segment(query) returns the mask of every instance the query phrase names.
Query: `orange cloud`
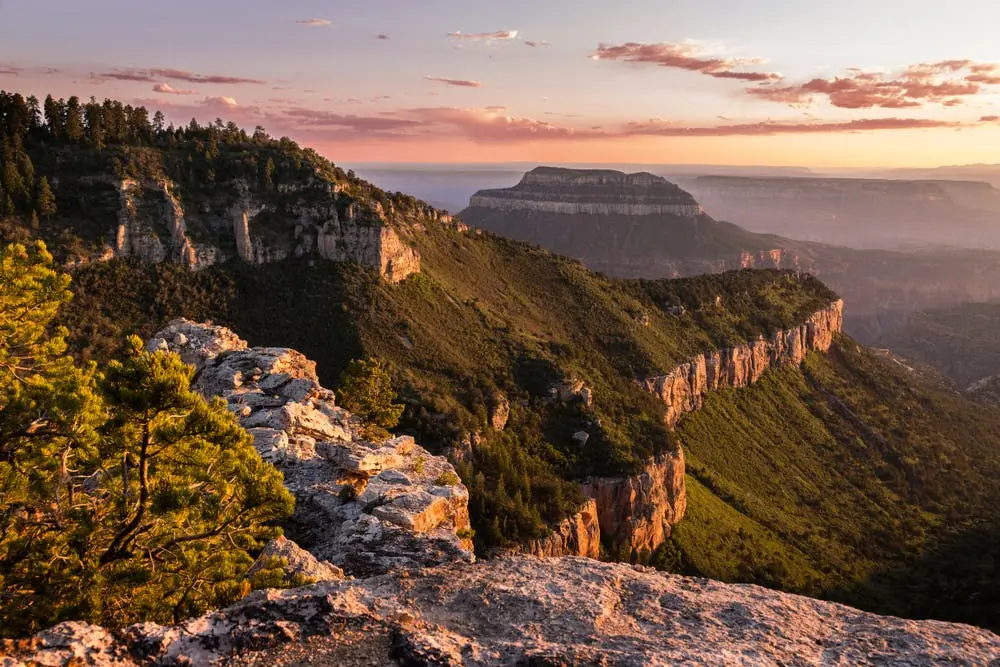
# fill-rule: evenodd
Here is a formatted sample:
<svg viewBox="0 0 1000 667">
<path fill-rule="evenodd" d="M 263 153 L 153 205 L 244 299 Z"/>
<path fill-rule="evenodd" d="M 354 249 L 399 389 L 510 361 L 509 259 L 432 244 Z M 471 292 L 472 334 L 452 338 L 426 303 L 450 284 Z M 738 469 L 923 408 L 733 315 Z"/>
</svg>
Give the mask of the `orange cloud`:
<svg viewBox="0 0 1000 667">
<path fill-rule="evenodd" d="M 726 58 L 703 55 L 698 45 L 685 43 L 647 43 L 629 42 L 624 44 L 614 45 L 600 44 L 590 58 L 597 60 L 619 60 L 627 62 L 653 64 L 661 67 L 678 69 L 700 73 L 714 78 L 743 80 L 752 82 L 773 81 L 783 79 L 782 75 L 774 72 L 748 71 L 740 71 L 736 68 L 749 64 L 757 64 L 761 62 L 759 58 L 747 59 Z"/>
<path fill-rule="evenodd" d="M 464 87 L 479 88 L 483 86 L 481 82 L 472 80 L 456 79 L 427 75 L 424 78 L 429 81 L 446 84 L 451 86 Z"/>
<path fill-rule="evenodd" d="M 982 93 L 987 85 L 1000 84 L 1000 66 L 986 63 L 974 63 L 968 60 L 949 60 L 910 66 L 894 77 L 887 77 L 880 73 L 851 68 L 845 75 L 830 79 L 816 78 L 801 84 L 787 85 L 764 84 L 747 90 L 749 95 L 765 100 L 799 106 L 814 104 L 819 97 L 825 97 L 832 106 L 849 109 L 874 108 L 900 109 L 921 107 L 927 104 L 939 104 L 945 106 L 956 106 L 962 104 L 965 98 Z"/>
</svg>

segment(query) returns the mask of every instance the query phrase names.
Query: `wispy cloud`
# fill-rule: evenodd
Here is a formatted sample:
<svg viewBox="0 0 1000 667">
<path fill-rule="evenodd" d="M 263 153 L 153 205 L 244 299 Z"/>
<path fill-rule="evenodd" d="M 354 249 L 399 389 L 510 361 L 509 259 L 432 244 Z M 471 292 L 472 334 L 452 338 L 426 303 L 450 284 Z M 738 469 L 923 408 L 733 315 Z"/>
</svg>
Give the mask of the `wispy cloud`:
<svg viewBox="0 0 1000 667">
<path fill-rule="evenodd" d="M 199 74 L 184 70 L 169 68 L 157 68 L 143 69 L 130 68 L 126 69 L 117 69 L 91 75 L 96 79 L 108 79 L 126 81 L 157 83 L 165 79 L 183 81 L 191 83 L 208 84 L 264 84 L 264 81 L 256 79 L 212 74 Z"/>
<path fill-rule="evenodd" d="M 623 128 L 622 134 L 635 136 L 690 137 L 728 136 L 767 136 L 791 134 L 850 133 L 889 130 L 956 128 L 968 126 L 962 122 L 930 119 L 902 118 L 873 118 L 848 121 L 822 121 L 803 123 L 793 123 L 769 121 L 756 123 L 728 124 L 713 126 L 692 126 L 656 121 L 640 123 L 630 123 Z"/>
<path fill-rule="evenodd" d="M 762 58 L 729 58 L 708 54 L 703 47 L 693 43 L 649 43 L 629 42 L 616 45 L 602 44 L 591 54 L 591 58 L 597 60 L 619 60 L 624 62 L 650 64 L 662 67 L 697 72 L 714 78 L 731 79 L 754 82 L 779 80 L 783 78 L 781 74 L 775 72 L 753 71 L 744 71 L 739 68 L 762 63 Z"/>
<path fill-rule="evenodd" d="M 23 71 L 24 73 L 24 68 L 5 65 L 0 65 L 0 75 L 19 76 Z"/>
<path fill-rule="evenodd" d="M 483 86 L 481 82 L 473 80 L 457 79 L 429 75 L 425 75 L 425 80 L 458 87 L 479 88 Z"/>
<path fill-rule="evenodd" d="M 543 47 L 547 47 L 551 46 L 550 42 L 543 40 L 525 40 L 523 43 L 527 46 L 532 48 Z"/>
<path fill-rule="evenodd" d="M 166 83 L 158 83 L 153 86 L 153 91 L 159 93 L 185 96 L 192 95 L 197 95 L 198 91 L 191 89 L 177 89 Z"/>
<path fill-rule="evenodd" d="M 448 37 L 464 41 L 507 41 L 516 39 L 518 32 L 517 30 L 502 30 L 501 31 L 474 33 L 465 33 L 458 31 L 448 33 Z"/>
<path fill-rule="evenodd" d="M 309 27 L 328 27 L 332 25 L 332 22 L 329 20 L 321 18 L 310 18 L 306 19 L 298 20 L 295 23 Z"/>
<path fill-rule="evenodd" d="M 1000 85 L 1000 65 L 989 63 L 977 63 L 967 60 L 948 60 L 914 65 L 894 75 L 854 68 L 846 71 L 843 75 L 831 78 L 815 78 L 805 82 L 788 85 L 762 85 L 747 89 L 749 95 L 766 100 L 796 106 L 809 106 L 824 98 L 833 106 L 847 109 L 876 108 L 898 109 L 922 107 L 929 104 L 948 106 L 961 105 L 967 98 L 987 92 L 987 86 Z"/>
<path fill-rule="evenodd" d="M 384 33 L 378 33 L 375 38 L 378 40 L 382 40 L 385 41 L 390 39 L 390 36 Z"/>
</svg>

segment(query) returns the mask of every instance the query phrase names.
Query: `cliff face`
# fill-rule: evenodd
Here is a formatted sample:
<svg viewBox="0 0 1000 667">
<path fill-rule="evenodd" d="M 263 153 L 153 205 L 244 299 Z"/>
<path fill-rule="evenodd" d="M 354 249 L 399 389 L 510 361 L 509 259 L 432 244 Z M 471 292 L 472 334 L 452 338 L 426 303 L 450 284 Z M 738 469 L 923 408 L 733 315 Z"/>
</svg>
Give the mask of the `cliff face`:
<svg viewBox="0 0 1000 667">
<path fill-rule="evenodd" d="M 581 485 L 583 493 L 595 500 L 601 533 L 608 538 L 616 551 L 623 550 L 630 554 L 651 553 L 669 537 L 672 527 L 683 518 L 686 508 L 685 467 L 683 451 L 679 449 L 651 460 L 638 475 L 622 478 L 594 478 Z"/>
<path fill-rule="evenodd" d="M 521 547 L 518 551 L 540 557 L 578 556 L 596 559 L 600 557 L 601 529 L 598 516 L 599 512 L 597 502 L 592 498 L 585 502 L 578 513 L 564 520 L 546 537 L 531 541 Z"/>
<path fill-rule="evenodd" d="M 377 269 L 382 277 L 391 282 L 398 282 L 420 270 L 419 254 L 405 243 L 387 222 L 387 215 L 377 203 L 365 207 L 340 201 L 335 185 L 314 183 L 295 189 L 286 187 L 272 197 L 252 192 L 242 180 L 231 184 L 232 196 L 202 204 L 198 210 L 188 212 L 168 181 L 140 182 L 125 180 L 117 184 L 120 202 L 117 225 L 110 256 L 133 257 L 150 262 L 176 261 L 191 270 L 200 270 L 233 257 L 257 265 L 313 254 L 335 262 L 351 261 Z"/>
<path fill-rule="evenodd" d="M 375 574 L 399 568 L 419 568 L 457 561 L 473 561 L 467 492 L 450 463 L 416 445 L 412 437 L 402 436 L 375 443 L 361 437 L 361 425 L 345 410 L 336 406 L 333 392 L 319 386 L 314 363 L 296 351 L 283 348 L 252 348 L 228 329 L 177 320 L 150 340 L 149 348 L 174 351 L 197 369 L 193 387 L 205 396 L 221 396 L 252 436 L 259 454 L 283 472 L 286 485 L 296 498 L 296 511 L 286 528 L 289 536 L 320 559 L 328 561 L 355 576 Z"/>
<path fill-rule="evenodd" d="M 609 170 L 579 170 L 539 167 L 527 173 L 519 184 L 512 188 L 480 191 L 471 197 L 470 206 L 505 211 L 531 211 L 545 213 L 603 215 L 656 215 L 697 216 L 703 212 L 697 202 L 686 192 L 662 178 L 648 173 L 627 174 Z"/>
<path fill-rule="evenodd" d="M 232 607 L 173 627 L 139 624 L 119 633 L 79 622 L 64 623 L 27 640 L 0 644 L 0 664 L 86 665 L 180 665 L 263 664 L 488 666 L 493 665 L 994 665 L 1000 656 L 1000 638 L 985 630 L 957 624 L 879 616 L 840 605 L 750 585 L 735 585 L 665 574 L 641 567 L 574 558 L 545 560 L 517 556 L 477 565 L 454 565 L 411 574 L 322 583 L 298 589 L 257 591 Z"/>
<path fill-rule="evenodd" d="M 770 366 L 799 365 L 809 351 L 828 351 L 835 335 L 843 329 L 843 301 L 839 300 L 813 314 L 803 325 L 787 330 L 779 330 L 768 339 L 762 338 L 732 348 L 710 352 L 695 357 L 666 374 L 645 379 L 646 389 L 663 401 L 667 408 L 665 419 L 668 426 L 673 427 L 683 414 L 695 411 L 701 407 L 706 394 L 721 387 L 745 387 L 757 381 Z"/>
</svg>

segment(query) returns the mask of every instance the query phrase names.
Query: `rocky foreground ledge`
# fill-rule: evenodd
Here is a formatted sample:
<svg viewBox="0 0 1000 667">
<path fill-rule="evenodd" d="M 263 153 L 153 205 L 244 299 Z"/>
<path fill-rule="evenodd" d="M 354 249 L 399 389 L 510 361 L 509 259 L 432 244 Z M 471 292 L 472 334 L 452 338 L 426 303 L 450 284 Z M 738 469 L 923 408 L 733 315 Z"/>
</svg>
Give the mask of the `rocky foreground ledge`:
<svg viewBox="0 0 1000 667">
<path fill-rule="evenodd" d="M 234 606 L 175 627 L 142 624 L 117 633 L 80 623 L 65 623 L 17 645 L 9 644 L 0 667 L 28 663 L 48 665 L 222 664 L 403 665 L 897 665 L 989 665 L 1000 659 L 1000 636 L 970 626 L 878 616 L 840 605 L 748 585 L 733 585 L 660 573 L 650 569 L 578 558 L 544 559 L 514 557 L 476 564 L 458 564 L 411 573 L 384 575 L 363 580 L 327 582 L 293 590 L 256 592 Z"/>
</svg>

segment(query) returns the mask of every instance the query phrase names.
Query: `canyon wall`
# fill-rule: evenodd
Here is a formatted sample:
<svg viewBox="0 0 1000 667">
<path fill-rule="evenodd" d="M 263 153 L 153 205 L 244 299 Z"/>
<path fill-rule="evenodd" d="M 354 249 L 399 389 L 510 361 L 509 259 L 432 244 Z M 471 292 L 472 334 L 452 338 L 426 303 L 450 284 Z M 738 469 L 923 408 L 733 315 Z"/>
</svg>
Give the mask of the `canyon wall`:
<svg viewBox="0 0 1000 667">
<path fill-rule="evenodd" d="M 756 382 L 768 368 L 800 364 L 809 351 L 828 351 L 843 322 L 843 301 L 837 300 L 811 315 L 803 324 L 730 348 L 698 355 L 666 374 L 645 379 L 644 386 L 666 404 L 665 422 L 672 429 L 683 415 L 698 410 L 703 404 L 705 394 L 723 387 L 741 388 Z M 600 534 L 615 553 L 632 556 L 655 551 L 669 536 L 673 527 L 683 518 L 686 508 L 685 461 L 683 451 L 679 446 L 676 451 L 661 455 L 649 461 L 637 474 L 628 477 L 592 478 L 581 484 L 582 493 L 594 503 Z M 575 518 L 562 525 L 544 544 L 534 545 L 530 552 L 540 555 L 588 555 L 579 551 L 578 522 Z"/>
<path fill-rule="evenodd" d="M 808 351 L 827 351 L 831 346 L 834 334 L 840 332 L 843 326 L 843 300 L 837 300 L 810 316 L 806 322 L 792 329 L 780 330 L 766 338 L 762 336 L 755 340 L 730 348 L 698 355 L 663 375 L 647 378 L 644 383 L 648 391 L 657 396 L 667 407 L 664 421 L 672 428 L 683 414 L 695 411 L 701 407 L 706 394 L 721 387 L 745 387 L 757 381 L 769 367 L 801 363 Z"/>
<path fill-rule="evenodd" d="M 180 263 L 190 270 L 200 270 L 235 257 L 247 263 L 258 265 L 311 254 L 336 262 L 353 262 L 376 269 L 383 278 L 396 283 L 421 270 L 419 254 L 404 242 L 388 223 L 386 214 L 377 203 L 363 207 L 354 202 L 345 205 L 338 202 L 337 188 L 329 184 L 314 184 L 297 190 L 286 187 L 272 196 L 260 196 L 241 181 L 231 184 L 232 196 L 204 202 L 193 210 L 186 210 L 168 181 L 139 182 L 128 178 L 116 184 L 120 203 L 113 245 L 105 256 L 127 258 L 131 257 L 154 263 L 169 261 Z"/>
<path fill-rule="evenodd" d="M 650 554 L 669 537 L 672 527 L 683 518 L 686 508 L 685 465 L 683 451 L 679 448 L 675 451 L 664 454 L 649 461 L 641 472 L 633 476 L 618 478 L 592 478 L 581 485 L 581 491 L 595 502 L 601 533 L 610 544 L 615 553 Z"/>
<path fill-rule="evenodd" d="M 601 527 L 599 521 L 599 509 L 595 499 L 589 498 L 582 506 L 579 512 L 561 522 L 545 537 L 529 541 L 515 551 L 541 557 L 579 556 L 596 559 L 600 557 L 601 535 Z"/>
</svg>

